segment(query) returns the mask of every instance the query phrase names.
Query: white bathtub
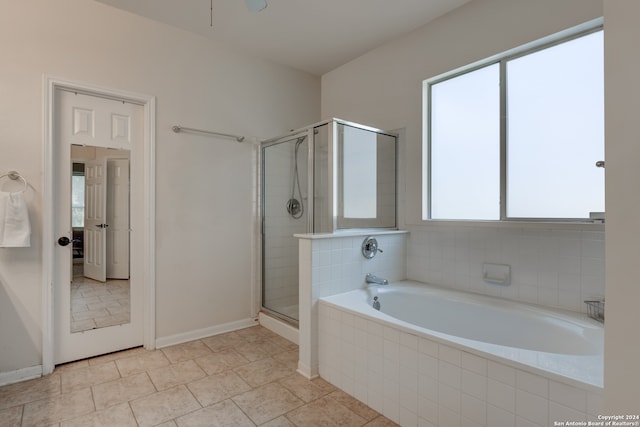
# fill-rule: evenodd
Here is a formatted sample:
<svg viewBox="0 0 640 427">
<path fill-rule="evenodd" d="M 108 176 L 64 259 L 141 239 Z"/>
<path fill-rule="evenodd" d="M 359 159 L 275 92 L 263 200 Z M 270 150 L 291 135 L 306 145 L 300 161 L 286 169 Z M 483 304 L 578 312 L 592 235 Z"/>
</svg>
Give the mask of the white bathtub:
<svg viewBox="0 0 640 427">
<path fill-rule="evenodd" d="M 473 400 L 481 425 L 491 425 L 488 421 L 520 417 L 542 425 L 553 422 L 558 416 L 588 418 L 597 416 L 602 396 L 604 329 L 601 324 L 583 315 L 488 297 L 448 290 L 413 281 L 405 281 L 385 286 L 375 286 L 319 299 L 319 375 L 403 425 L 413 424 L 425 402 L 435 402 L 441 418 L 426 420 L 436 425 L 448 425 L 453 414 L 464 422 L 467 408 L 461 395 Z M 372 304 L 375 295 L 380 303 L 380 311 L 373 309 Z M 376 391 L 375 375 L 383 378 Z M 419 400 L 414 413 L 410 407 L 415 399 Z M 497 401 L 495 396 L 512 396 L 507 398 Z M 442 412 L 451 417 L 442 421 Z M 529 412 L 518 414 L 517 407 Z"/>
</svg>

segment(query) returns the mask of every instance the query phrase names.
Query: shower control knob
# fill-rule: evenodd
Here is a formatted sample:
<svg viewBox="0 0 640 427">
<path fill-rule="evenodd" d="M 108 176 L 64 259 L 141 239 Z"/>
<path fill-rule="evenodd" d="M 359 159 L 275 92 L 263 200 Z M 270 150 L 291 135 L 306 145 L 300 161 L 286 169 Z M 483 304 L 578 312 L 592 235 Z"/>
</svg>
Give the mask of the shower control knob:
<svg viewBox="0 0 640 427">
<path fill-rule="evenodd" d="M 66 246 L 70 244 L 71 242 L 71 241 L 68 237 L 64 236 L 58 239 L 58 244 L 61 246 Z"/>
</svg>

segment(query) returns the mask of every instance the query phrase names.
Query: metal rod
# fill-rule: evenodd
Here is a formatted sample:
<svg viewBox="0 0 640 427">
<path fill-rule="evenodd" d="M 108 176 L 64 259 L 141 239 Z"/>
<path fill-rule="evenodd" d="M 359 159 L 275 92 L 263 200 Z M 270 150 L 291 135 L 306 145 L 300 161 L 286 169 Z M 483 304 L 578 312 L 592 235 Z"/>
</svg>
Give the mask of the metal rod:
<svg viewBox="0 0 640 427">
<path fill-rule="evenodd" d="M 223 137 L 235 139 L 238 142 L 243 142 L 245 138 L 244 136 L 241 136 L 223 133 L 198 129 L 179 126 L 180 125 L 176 125 L 171 128 L 176 134 L 183 131 L 186 132 L 198 133 L 202 134 L 218 136 Z"/>
</svg>

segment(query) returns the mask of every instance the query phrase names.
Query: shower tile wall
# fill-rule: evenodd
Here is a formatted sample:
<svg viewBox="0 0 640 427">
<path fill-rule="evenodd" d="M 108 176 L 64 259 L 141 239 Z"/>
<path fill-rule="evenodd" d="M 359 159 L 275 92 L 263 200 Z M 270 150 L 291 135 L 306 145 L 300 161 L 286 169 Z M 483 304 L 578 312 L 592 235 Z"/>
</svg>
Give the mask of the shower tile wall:
<svg viewBox="0 0 640 427">
<path fill-rule="evenodd" d="M 277 310 L 298 305 L 298 240 L 292 235 L 307 232 L 307 145 L 306 140 L 299 148 L 298 162 L 299 176 L 305 210 L 301 218 L 295 219 L 290 216 L 286 209 L 286 204 L 291 196 L 291 189 L 294 170 L 294 139 L 293 143 L 283 143 L 276 146 L 269 147 L 268 153 L 265 157 L 265 180 L 268 184 L 268 193 L 265 198 L 264 213 L 268 220 L 265 224 L 265 242 L 264 261 L 265 265 L 264 278 L 267 288 L 264 294 L 264 307 Z"/>
<path fill-rule="evenodd" d="M 383 252 L 371 259 L 365 259 L 361 252 L 361 246 L 367 234 L 354 236 L 326 235 L 300 239 L 301 296 L 300 301 L 300 344 L 299 369 L 309 377 L 317 374 L 318 364 L 318 302 L 320 298 L 367 287 L 365 280 L 366 273 L 371 273 L 392 281 L 404 280 L 406 276 L 407 234 L 403 232 L 374 234 Z"/>
<path fill-rule="evenodd" d="M 587 312 L 584 300 L 604 297 L 605 286 L 604 275 L 604 231 L 551 230 L 489 227 L 410 226 L 408 245 L 408 278 L 450 288 L 495 296 L 530 303 L 582 312 Z M 484 262 L 511 265 L 511 286 L 504 286 L 488 284 L 482 280 L 482 266 Z"/>
</svg>

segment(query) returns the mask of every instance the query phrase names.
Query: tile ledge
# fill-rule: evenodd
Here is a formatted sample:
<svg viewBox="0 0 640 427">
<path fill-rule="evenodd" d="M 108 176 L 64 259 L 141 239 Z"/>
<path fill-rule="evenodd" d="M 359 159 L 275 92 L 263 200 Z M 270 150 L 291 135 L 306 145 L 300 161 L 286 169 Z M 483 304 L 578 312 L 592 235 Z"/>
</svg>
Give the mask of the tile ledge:
<svg viewBox="0 0 640 427">
<path fill-rule="evenodd" d="M 294 237 L 301 239 L 311 240 L 328 239 L 350 237 L 367 236 L 371 235 L 375 236 L 384 235 L 390 235 L 409 234 L 409 230 L 394 230 L 372 229 L 355 229 L 353 230 L 343 231 L 332 233 L 315 233 L 294 234 Z"/>
</svg>

